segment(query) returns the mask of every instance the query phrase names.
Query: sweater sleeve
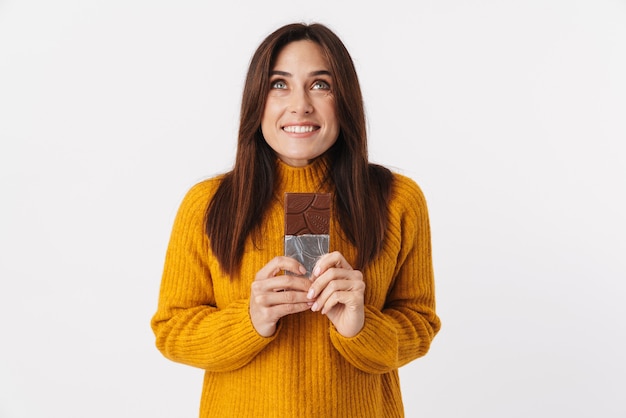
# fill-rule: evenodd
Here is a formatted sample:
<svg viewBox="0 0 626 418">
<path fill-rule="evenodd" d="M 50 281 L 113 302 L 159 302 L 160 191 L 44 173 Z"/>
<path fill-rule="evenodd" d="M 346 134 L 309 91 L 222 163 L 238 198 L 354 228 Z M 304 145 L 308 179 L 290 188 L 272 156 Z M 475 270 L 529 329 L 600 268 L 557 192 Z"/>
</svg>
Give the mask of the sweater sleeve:
<svg viewBox="0 0 626 418">
<path fill-rule="evenodd" d="M 400 240 L 393 280 L 382 309 L 369 305 L 365 305 L 365 325 L 359 334 L 350 338 L 344 337 L 331 327 L 331 340 L 336 349 L 353 365 L 359 369 L 371 373 L 385 373 L 398 368 L 427 353 L 431 343 L 441 326 L 440 320 L 436 313 L 429 218 L 425 199 L 419 187 L 411 180 L 405 177 L 399 177 L 395 183 L 394 198 L 390 206 L 390 224 L 386 240 Z M 368 273 L 375 276 L 380 261 L 372 263 Z M 387 257 L 388 253 L 380 254 L 379 259 Z M 377 280 L 376 277 L 366 277 L 365 280 Z"/>
<path fill-rule="evenodd" d="M 249 300 L 237 300 L 221 309 L 216 306 L 210 269 L 211 262 L 209 244 L 204 229 L 205 210 L 210 197 L 212 186 L 209 180 L 191 188 L 181 203 L 175 219 L 165 259 L 157 311 L 152 318 L 151 325 L 156 337 L 156 346 L 164 356 L 174 361 L 216 372 L 234 370 L 247 364 L 268 344 L 272 341 L 273 337 L 266 338 L 259 335 L 254 328 L 249 317 Z"/>
</svg>

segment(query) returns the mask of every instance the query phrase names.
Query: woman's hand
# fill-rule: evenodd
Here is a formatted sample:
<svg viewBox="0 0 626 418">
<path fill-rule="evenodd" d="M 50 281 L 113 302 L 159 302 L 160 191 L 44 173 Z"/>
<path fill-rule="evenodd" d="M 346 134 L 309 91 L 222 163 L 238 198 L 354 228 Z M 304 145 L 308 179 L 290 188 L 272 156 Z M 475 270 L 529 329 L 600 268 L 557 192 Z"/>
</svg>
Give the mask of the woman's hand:
<svg viewBox="0 0 626 418">
<path fill-rule="evenodd" d="M 335 251 L 321 257 L 317 262 L 311 277 L 312 283 L 307 295 L 310 301 L 314 302 L 311 307 L 311 311 L 320 311 L 328 317 L 340 334 L 346 337 L 352 337 L 360 332 L 364 324 L 364 295 L 365 285 L 362 272 L 352 269 L 341 253 Z"/>
<path fill-rule="evenodd" d="M 257 332 L 264 337 L 268 337 L 274 334 L 278 320 L 284 316 L 310 309 L 313 303 L 307 297 L 311 282 L 308 278 L 279 274 L 283 271 L 288 271 L 299 275 L 306 274 L 306 269 L 296 260 L 289 257 L 280 256 L 273 259 L 257 272 L 255 279 L 251 286 L 250 306 L 249 310 L 252 323 Z"/>
</svg>

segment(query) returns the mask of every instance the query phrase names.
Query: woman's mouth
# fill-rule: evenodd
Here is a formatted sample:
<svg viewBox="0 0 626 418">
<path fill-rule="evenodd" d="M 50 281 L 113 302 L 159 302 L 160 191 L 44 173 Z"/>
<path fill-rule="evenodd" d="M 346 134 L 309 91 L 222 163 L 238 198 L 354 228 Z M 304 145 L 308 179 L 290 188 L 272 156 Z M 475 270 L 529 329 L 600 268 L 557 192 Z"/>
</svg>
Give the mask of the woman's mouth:
<svg viewBox="0 0 626 418">
<path fill-rule="evenodd" d="M 311 125 L 292 125 L 290 126 L 285 126 L 284 125 L 283 130 L 288 133 L 307 133 L 312 132 L 315 130 L 319 129 L 319 127 Z"/>
</svg>

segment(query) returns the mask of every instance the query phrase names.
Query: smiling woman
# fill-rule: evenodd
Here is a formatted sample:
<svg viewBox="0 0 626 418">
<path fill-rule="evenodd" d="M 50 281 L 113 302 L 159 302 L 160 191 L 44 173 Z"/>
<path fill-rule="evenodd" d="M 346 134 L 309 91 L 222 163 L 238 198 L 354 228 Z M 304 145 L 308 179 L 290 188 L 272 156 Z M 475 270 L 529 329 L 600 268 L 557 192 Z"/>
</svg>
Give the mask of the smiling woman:
<svg viewBox="0 0 626 418">
<path fill-rule="evenodd" d="M 206 370 L 200 409 L 200 417 L 348 417 L 404 417 L 398 368 L 426 354 L 441 325 L 436 313 L 428 213 L 424 196 L 415 181 L 368 161 L 365 117 L 359 83 L 351 57 L 340 39 L 324 25 L 291 24 L 280 28 L 264 39 L 251 60 L 243 95 L 236 161 L 232 171 L 197 184 L 189 191 L 180 206 L 167 251 L 157 312 L 151 319 L 158 349 L 169 359 Z M 329 226 L 330 251 L 318 257 L 310 275 L 300 261 L 283 255 L 285 220 L 283 197 L 288 193 L 325 193 L 331 202 Z"/>
<path fill-rule="evenodd" d="M 290 43 L 281 51 L 271 72 L 271 86 L 263 114 L 261 125 L 264 138 L 280 159 L 291 166 L 305 166 L 325 152 L 336 142 L 339 131 L 338 123 L 335 113 L 335 102 L 333 96 L 333 78 L 327 62 L 319 45 L 311 41 L 305 40 Z"/>
</svg>

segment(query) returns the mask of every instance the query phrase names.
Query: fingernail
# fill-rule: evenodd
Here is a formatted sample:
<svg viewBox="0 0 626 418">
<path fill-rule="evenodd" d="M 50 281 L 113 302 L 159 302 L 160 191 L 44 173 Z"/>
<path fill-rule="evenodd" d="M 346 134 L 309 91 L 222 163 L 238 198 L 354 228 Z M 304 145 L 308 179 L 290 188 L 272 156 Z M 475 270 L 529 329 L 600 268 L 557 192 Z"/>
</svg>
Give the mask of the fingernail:
<svg viewBox="0 0 626 418">
<path fill-rule="evenodd" d="M 313 272 L 314 275 L 317 276 L 320 274 L 321 269 L 319 267 L 315 267 L 314 271 Z"/>
<path fill-rule="evenodd" d="M 316 311 L 317 311 L 319 307 L 318 306 L 317 302 L 313 304 L 311 308 L 311 310 L 315 312 Z"/>
<path fill-rule="evenodd" d="M 305 267 L 301 265 L 299 268 L 300 273 L 304 275 L 305 273 L 306 275 L 307 271 Z"/>
<path fill-rule="evenodd" d="M 314 289 L 312 288 L 310 288 L 307 294 L 307 298 L 310 299 L 312 299 L 314 297 L 315 293 Z"/>
</svg>

